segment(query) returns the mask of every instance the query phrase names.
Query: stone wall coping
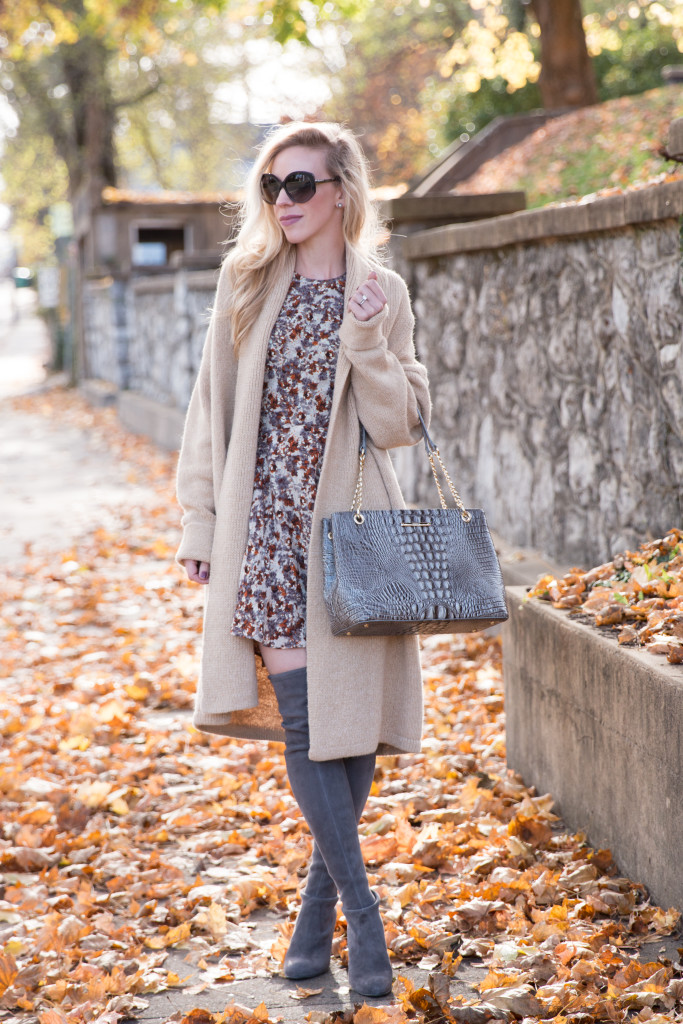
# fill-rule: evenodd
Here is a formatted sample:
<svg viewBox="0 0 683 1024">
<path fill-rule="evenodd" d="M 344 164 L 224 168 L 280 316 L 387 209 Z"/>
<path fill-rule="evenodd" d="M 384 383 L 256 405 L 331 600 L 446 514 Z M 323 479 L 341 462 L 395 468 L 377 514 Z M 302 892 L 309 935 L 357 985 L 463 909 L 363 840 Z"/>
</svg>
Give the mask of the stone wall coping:
<svg viewBox="0 0 683 1024">
<path fill-rule="evenodd" d="M 619 644 L 616 638 L 616 632 L 612 635 L 595 626 L 572 615 L 568 610 L 555 608 L 550 601 L 529 597 L 526 586 L 514 585 L 506 587 L 506 592 L 510 605 L 513 601 L 519 610 L 528 614 L 540 616 L 545 630 L 555 627 L 569 631 L 600 648 L 603 653 L 625 669 L 628 664 L 637 665 L 639 671 L 646 673 L 651 682 L 656 681 L 660 684 L 672 687 L 683 694 L 683 665 L 669 664 L 665 656 L 653 654 L 643 647 Z"/>
<path fill-rule="evenodd" d="M 521 191 L 459 195 L 455 194 L 431 194 L 423 196 L 405 195 L 379 203 L 379 211 L 383 220 L 396 223 L 427 222 L 431 220 L 450 221 L 468 221 L 516 212 L 525 208 L 526 204 L 525 193 Z"/>
<path fill-rule="evenodd" d="M 583 200 L 577 203 L 566 204 L 519 212 L 491 218 L 481 223 L 455 224 L 417 232 L 405 238 L 403 250 L 405 257 L 412 260 L 497 248 L 546 239 L 569 237 L 623 228 L 631 225 L 648 223 L 675 218 L 683 214 L 683 179 L 632 190 L 623 193 Z"/>
<path fill-rule="evenodd" d="M 179 274 L 185 274 L 188 288 L 193 289 L 215 291 L 218 278 L 216 269 L 196 271 L 188 270 L 177 270 L 170 274 L 158 275 L 133 279 L 131 285 L 133 292 L 137 294 L 156 294 L 174 291 L 174 284 Z"/>
</svg>

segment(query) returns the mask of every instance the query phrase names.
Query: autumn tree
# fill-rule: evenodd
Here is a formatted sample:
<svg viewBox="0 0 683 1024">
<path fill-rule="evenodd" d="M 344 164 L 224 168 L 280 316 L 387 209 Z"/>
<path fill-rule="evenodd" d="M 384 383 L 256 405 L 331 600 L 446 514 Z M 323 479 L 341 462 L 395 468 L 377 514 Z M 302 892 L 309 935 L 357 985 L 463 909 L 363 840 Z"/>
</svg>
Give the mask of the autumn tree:
<svg viewBox="0 0 683 1024">
<path fill-rule="evenodd" d="M 196 62 L 198 56 L 187 44 L 198 19 L 208 20 L 220 34 L 220 14 L 229 9 L 257 21 L 278 40 L 305 38 L 309 27 L 296 0 L 264 0 L 239 5 L 228 0 L 196 0 L 182 5 L 172 0 L 149 0 L 135 5 L 126 0 L 62 0 L 58 5 L 48 0 L 0 0 L 0 56 L 3 88 L 20 121 L 30 108 L 43 133 L 53 140 L 56 152 L 67 168 L 70 198 L 74 198 L 86 179 L 99 186 L 117 184 L 115 133 L 123 111 L 135 107 L 159 89 L 163 80 L 185 64 Z M 334 12 L 343 16 L 356 10 L 355 0 L 337 0 Z M 316 0 L 322 11 L 320 17 L 325 17 L 324 0 Z M 120 65 L 129 73 L 121 76 Z"/>
<path fill-rule="evenodd" d="M 361 134 L 377 183 L 386 184 L 408 180 L 423 163 L 438 152 L 442 144 L 438 129 L 442 107 L 438 95 L 426 101 L 426 89 L 437 73 L 437 69 L 472 14 L 467 0 L 448 0 L 431 6 L 422 0 L 406 0 L 398 6 L 393 0 L 376 0 L 364 10 L 363 17 L 345 27 L 343 45 L 343 65 L 335 72 L 333 97 L 325 109 L 326 116 L 351 123 Z"/>
<path fill-rule="evenodd" d="M 348 24 L 342 64 L 335 71 L 334 97 L 328 109 L 364 130 L 364 141 L 380 183 L 407 181 L 450 141 L 465 141 L 498 115 L 518 113 L 547 106 L 555 109 L 635 93 L 661 84 L 661 66 L 679 61 L 683 43 L 683 5 L 677 0 L 583 0 L 583 20 L 573 20 L 573 50 L 564 35 L 562 12 L 566 0 L 552 0 L 541 12 L 542 0 L 534 4 L 543 22 L 537 21 L 531 4 L 516 0 L 467 0 L 461 3 L 430 0 L 404 0 L 399 6 L 386 0 L 374 0 L 362 18 Z M 563 81 L 551 69 L 564 67 Z M 581 85 L 571 92 L 570 82 Z"/>
<path fill-rule="evenodd" d="M 21 137 L 14 135 L 5 139 L 3 144 L 2 175 L 3 182 L 2 199 L 12 210 L 14 244 L 19 248 L 18 256 L 21 263 L 30 266 L 43 260 L 51 254 L 53 246 L 53 236 L 50 212 L 54 205 L 64 200 L 67 193 L 67 179 L 64 164 L 57 158 L 51 137 L 27 128 Z"/>
</svg>

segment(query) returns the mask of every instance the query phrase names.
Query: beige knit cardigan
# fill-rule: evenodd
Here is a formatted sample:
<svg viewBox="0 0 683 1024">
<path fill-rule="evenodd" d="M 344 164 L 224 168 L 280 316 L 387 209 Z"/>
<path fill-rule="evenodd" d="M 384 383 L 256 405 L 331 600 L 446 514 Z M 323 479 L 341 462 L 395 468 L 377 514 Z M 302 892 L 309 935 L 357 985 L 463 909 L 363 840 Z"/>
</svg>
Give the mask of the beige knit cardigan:
<svg viewBox="0 0 683 1024">
<path fill-rule="evenodd" d="M 350 295 L 366 280 L 371 266 L 348 249 L 345 305 L 328 432 L 314 508 L 308 562 L 306 623 L 310 758 L 321 760 L 357 755 L 421 750 L 422 690 L 417 637 L 410 637 L 333 638 L 323 598 L 321 517 L 350 507 L 357 475 L 360 416 L 370 437 L 365 467 L 363 505 L 369 509 L 405 506 L 387 449 L 419 441 L 418 405 L 428 422 L 430 409 L 426 372 L 414 355 L 412 314 L 406 285 L 398 275 L 384 268 L 377 273 L 389 303 L 368 322 L 360 322 L 346 309 Z M 294 250 L 263 301 L 262 311 L 236 359 L 226 309 L 230 275 L 223 267 L 200 367 L 188 410 L 178 468 L 177 493 L 183 512 L 183 535 L 176 558 L 210 561 L 210 581 L 206 588 L 202 660 L 193 723 L 204 732 L 277 741 L 284 738 L 272 688 L 253 641 L 230 633 L 248 532 L 266 355 L 269 339 L 293 276 Z"/>
</svg>

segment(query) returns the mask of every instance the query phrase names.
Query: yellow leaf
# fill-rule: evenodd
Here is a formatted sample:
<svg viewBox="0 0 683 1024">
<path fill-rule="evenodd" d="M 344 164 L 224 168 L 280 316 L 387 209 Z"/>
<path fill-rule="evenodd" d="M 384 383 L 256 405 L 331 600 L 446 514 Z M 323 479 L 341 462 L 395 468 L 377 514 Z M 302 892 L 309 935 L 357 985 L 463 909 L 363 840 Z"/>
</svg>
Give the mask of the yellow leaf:
<svg viewBox="0 0 683 1024">
<path fill-rule="evenodd" d="M 10 954 L 0 954 L 0 994 L 4 994 L 14 981 L 18 973 L 18 968 L 13 956 Z"/>
<path fill-rule="evenodd" d="M 60 741 L 59 748 L 61 751 L 76 750 L 85 751 L 90 745 L 90 739 L 83 735 L 77 735 L 69 737 L 68 739 Z"/>
<path fill-rule="evenodd" d="M 514 986 L 523 976 L 518 972 L 508 973 L 491 969 L 478 987 L 480 992 L 485 992 L 489 990 L 507 986 Z"/>
<path fill-rule="evenodd" d="M 131 699 L 142 702 L 146 700 L 150 692 L 149 688 L 135 684 L 130 684 L 125 687 L 125 692 Z"/>
<path fill-rule="evenodd" d="M 166 946 L 175 945 L 189 938 L 191 931 L 191 924 L 188 920 L 169 930 L 164 937 L 164 945 Z"/>
<path fill-rule="evenodd" d="M 98 718 L 103 722 L 110 723 L 117 719 L 124 721 L 127 717 L 126 709 L 120 701 L 116 699 L 112 699 L 102 704 L 98 711 Z"/>
<path fill-rule="evenodd" d="M 192 976 L 191 974 L 181 979 L 177 973 L 170 971 L 167 973 L 166 984 L 170 987 L 179 987 L 185 984 Z"/>
<path fill-rule="evenodd" d="M 208 908 L 202 908 L 194 918 L 194 923 L 209 932 L 214 940 L 217 941 L 227 933 L 227 919 L 224 909 L 213 901 Z"/>
<path fill-rule="evenodd" d="M 97 808 L 104 805 L 113 787 L 112 783 L 101 780 L 94 780 L 91 782 L 84 782 L 76 789 L 76 798 L 82 803 L 91 808 Z"/>
<path fill-rule="evenodd" d="M 402 1009 L 397 1005 L 380 1007 L 368 1005 L 364 1003 L 356 1012 L 353 1018 L 354 1024 L 406 1024 L 407 1020 L 406 1016 Z"/>
</svg>

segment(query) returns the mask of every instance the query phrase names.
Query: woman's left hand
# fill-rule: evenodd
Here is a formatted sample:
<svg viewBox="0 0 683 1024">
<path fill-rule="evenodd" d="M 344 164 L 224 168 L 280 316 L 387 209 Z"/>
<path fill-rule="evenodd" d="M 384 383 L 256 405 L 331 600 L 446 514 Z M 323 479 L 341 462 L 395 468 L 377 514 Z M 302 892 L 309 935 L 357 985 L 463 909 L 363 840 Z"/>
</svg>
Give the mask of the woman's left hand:
<svg viewBox="0 0 683 1024">
<path fill-rule="evenodd" d="M 371 271 L 366 282 L 360 286 L 349 301 L 349 309 L 359 321 L 365 322 L 380 312 L 387 303 L 387 298 L 379 284 L 376 273 Z"/>
</svg>

